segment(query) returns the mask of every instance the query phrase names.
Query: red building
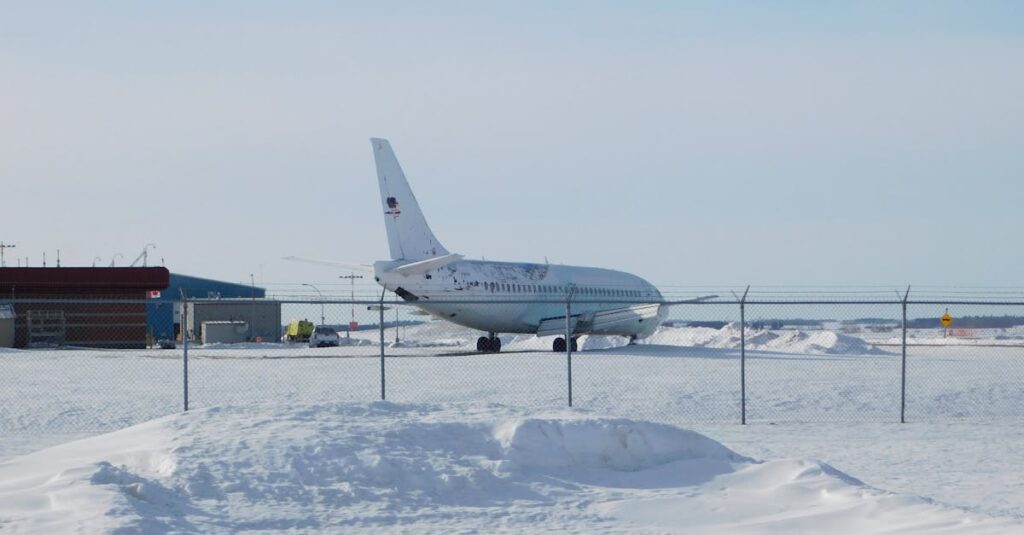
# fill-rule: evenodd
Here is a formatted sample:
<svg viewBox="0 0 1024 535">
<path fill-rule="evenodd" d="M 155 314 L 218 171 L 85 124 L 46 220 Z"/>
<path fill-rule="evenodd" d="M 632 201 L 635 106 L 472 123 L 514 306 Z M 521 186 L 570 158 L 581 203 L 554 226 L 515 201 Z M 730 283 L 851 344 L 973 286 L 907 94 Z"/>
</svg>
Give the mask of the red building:
<svg viewBox="0 0 1024 535">
<path fill-rule="evenodd" d="M 0 300 L 8 300 L 13 304 L 15 313 L 15 347 L 63 346 L 107 348 L 145 348 L 147 343 L 147 319 L 146 300 L 150 292 L 168 288 L 170 274 L 165 267 L 119 268 L 62 267 L 58 268 L 0 268 Z"/>
</svg>

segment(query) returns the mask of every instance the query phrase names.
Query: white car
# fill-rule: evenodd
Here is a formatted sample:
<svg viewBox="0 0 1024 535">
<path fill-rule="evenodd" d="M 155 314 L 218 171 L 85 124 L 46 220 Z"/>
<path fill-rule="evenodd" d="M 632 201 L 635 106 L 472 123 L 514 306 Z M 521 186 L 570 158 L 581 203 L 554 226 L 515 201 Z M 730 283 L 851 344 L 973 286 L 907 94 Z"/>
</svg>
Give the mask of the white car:
<svg viewBox="0 0 1024 535">
<path fill-rule="evenodd" d="M 309 339 L 309 347 L 330 347 L 339 346 L 340 338 L 338 334 L 333 328 L 326 326 L 316 326 Z"/>
</svg>

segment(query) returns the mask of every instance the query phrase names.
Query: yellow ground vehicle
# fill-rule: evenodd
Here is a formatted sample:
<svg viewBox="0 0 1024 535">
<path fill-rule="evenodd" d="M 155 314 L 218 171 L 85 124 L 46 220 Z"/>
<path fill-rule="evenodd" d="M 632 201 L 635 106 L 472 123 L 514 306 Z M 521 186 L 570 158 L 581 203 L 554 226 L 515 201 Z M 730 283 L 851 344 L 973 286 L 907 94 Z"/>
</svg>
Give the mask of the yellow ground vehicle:
<svg viewBox="0 0 1024 535">
<path fill-rule="evenodd" d="M 308 342 L 314 330 L 314 324 L 306 320 L 291 321 L 288 325 L 286 333 L 286 340 L 292 342 Z"/>
</svg>

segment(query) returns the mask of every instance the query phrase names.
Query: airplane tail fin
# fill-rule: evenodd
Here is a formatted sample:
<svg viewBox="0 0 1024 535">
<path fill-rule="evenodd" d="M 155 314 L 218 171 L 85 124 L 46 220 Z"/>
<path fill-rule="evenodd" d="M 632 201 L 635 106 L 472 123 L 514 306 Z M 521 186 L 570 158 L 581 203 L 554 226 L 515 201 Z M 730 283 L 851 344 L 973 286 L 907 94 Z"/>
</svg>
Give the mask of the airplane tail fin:
<svg viewBox="0 0 1024 535">
<path fill-rule="evenodd" d="M 429 227 L 394 153 L 389 142 L 385 139 L 371 138 L 385 219 L 385 223 L 392 260 L 402 259 L 412 261 L 418 261 L 450 254 L 436 238 Z"/>
</svg>

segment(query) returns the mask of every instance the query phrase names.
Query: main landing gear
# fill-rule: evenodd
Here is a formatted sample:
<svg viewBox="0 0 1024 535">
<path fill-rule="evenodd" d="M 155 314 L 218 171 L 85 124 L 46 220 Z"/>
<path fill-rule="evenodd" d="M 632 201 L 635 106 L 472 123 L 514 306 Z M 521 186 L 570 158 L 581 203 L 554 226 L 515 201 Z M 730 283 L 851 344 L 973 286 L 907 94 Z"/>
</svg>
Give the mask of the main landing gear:
<svg viewBox="0 0 1024 535">
<path fill-rule="evenodd" d="M 489 333 L 489 337 L 479 337 L 477 341 L 477 351 L 482 352 L 487 352 L 496 353 L 501 351 L 501 340 L 493 333 Z"/>
<path fill-rule="evenodd" d="M 567 350 L 565 338 L 561 337 L 554 339 L 552 351 L 558 353 L 563 353 Z M 577 352 L 577 340 L 574 336 L 571 340 L 571 348 L 573 352 Z"/>
</svg>

